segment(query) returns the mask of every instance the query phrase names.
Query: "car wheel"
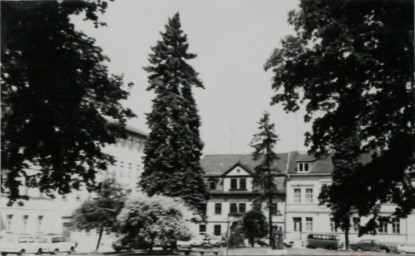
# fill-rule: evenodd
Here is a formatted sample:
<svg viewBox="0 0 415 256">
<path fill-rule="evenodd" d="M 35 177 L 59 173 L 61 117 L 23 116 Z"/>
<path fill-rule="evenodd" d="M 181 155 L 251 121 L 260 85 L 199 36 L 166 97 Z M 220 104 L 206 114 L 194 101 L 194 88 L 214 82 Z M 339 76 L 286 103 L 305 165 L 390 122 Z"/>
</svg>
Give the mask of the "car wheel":
<svg viewBox="0 0 415 256">
<path fill-rule="evenodd" d="M 357 248 L 357 251 L 362 251 L 362 248 L 358 247 L 360 248 Z"/>
<path fill-rule="evenodd" d="M 332 250 L 335 248 L 332 246 L 328 246 L 327 249 Z"/>
<path fill-rule="evenodd" d="M 1 252 L 1 254 L 2 256 L 6 256 L 8 254 L 5 252 Z"/>
<path fill-rule="evenodd" d="M 18 253 L 17 254 L 17 255 L 21 255 L 25 253 L 25 250 L 23 249 Z"/>
<path fill-rule="evenodd" d="M 43 253 L 41 248 L 39 248 L 37 252 L 37 255 L 42 255 Z"/>
<path fill-rule="evenodd" d="M 53 253 L 55 255 L 59 253 L 59 249 L 56 248 Z"/>
<path fill-rule="evenodd" d="M 69 253 L 74 253 L 75 252 L 75 248 L 73 247 L 71 247 Z"/>
</svg>

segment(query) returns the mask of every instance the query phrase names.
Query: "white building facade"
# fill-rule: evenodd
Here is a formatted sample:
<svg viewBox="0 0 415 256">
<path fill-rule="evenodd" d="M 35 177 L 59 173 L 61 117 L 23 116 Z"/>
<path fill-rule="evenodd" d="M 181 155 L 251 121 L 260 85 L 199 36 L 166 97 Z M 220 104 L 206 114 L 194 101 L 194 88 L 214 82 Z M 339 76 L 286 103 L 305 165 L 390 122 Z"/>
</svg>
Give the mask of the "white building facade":
<svg viewBox="0 0 415 256">
<path fill-rule="evenodd" d="M 331 176 L 333 168 L 330 157 L 316 159 L 307 155 L 302 155 L 294 152 L 290 156 L 296 159 L 292 166 L 288 168 L 286 187 L 286 238 L 292 240 L 300 240 L 305 241 L 308 234 L 313 233 L 337 233 L 344 240 L 343 230 L 336 230 L 330 215 L 330 209 L 325 206 L 319 206 L 318 196 L 323 185 L 331 183 Z M 375 236 L 369 235 L 358 237 L 358 231 L 359 223 L 363 226 L 369 219 L 369 217 L 360 219 L 356 216 L 351 218 L 352 226 L 350 232 L 350 242 L 358 241 L 362 239 L 375 239 L 382 242 L 395 243 L 415 241 L 415 214 L 413 213 L 406 218 L 396 219 L 389 223 L 385 222 L 380 225 L 378 232 Z M 391 204 L 383 204 L 380 211 L 380 216 L 384 215 L 387 216 L 392 214 L 395 210 L 395 206 Z"/>
<path fill-rule="evenodd" d="M 204 170 L 206 175 L 205 179 L 208 186 L 210 198 L 207 203 L 207 221 L 198 225 L 199 233 L 205 233 L 214 236 L 221 236 L 225 237 L 229 229 L 233 222 L 240 220 L 244 213 L 250 211 L 253 207 L 254 199 L 258 197 L 259 193 L 253 187 L 254 168 L 261 163 L 258 161 L 253 161 L 251 155 L 207 155 L 201 160 L 201 165 Z M 273 226 L 280 227 L 283 231 L 285 228 L 284 219 L 285 197 L 285 178 L 287 154 L 281 154 L 279 160 L 275 163 L 275 167 L 279 170 L 281 176 L 275 178 L 275 182 L 277 182 L 280 199 L 274 202 L 276 210 L 272 215 Z M 261 210 L 268 220 L 268 210 L 264 203 Z"/>
<path fill-rule="evenodd" d="M 97 242 L 97 235 L 95 231 L 85 232 L 72 232 L 68 226 L 72 213 L 85 201 L 93 195 L 85 189 L 75 190 L 69 194 L 63 195 L 58 195 L 53 199 L 45 195 L 41 194 L 37 188 L 33 188 L 21 187 L 21 194 L 29 196 L 30 200 L 23 200 L 16 202 L 11 206 L 6 205 L 8 204 L 7 194 L 2 194 L 0 198 L 0 232 L 11 233 L 20 233 L 36 235 L 41 234 L 63 234 L 78 242 L 81 251 L 93 251 Z M 106 146 L 103 151 L 115 157 L 116 161 L 114 165 L 108 167 L 107 171 L 100 171 L 96 177 L 97 183 L 107 177 L 113 177 L 128 193 L 132 194 L 137 191 L 137 183 L 143 170 L 143 150 L 146 137 L 146 133 L 132 127 L 127 127 L 127 137 L 124 139 L 117 139 L 117 143 Z M 103 238 L 102 244 L 111 243 Z"/>
</svg>

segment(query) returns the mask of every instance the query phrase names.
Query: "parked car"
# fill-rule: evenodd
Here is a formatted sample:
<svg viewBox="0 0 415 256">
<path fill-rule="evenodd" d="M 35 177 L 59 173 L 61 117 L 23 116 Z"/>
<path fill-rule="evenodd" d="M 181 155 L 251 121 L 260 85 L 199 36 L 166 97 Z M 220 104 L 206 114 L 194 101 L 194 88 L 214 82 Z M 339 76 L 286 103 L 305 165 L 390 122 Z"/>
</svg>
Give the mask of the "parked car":
<svg viewBox="0 0 415 256">
<path fill-rule="evenodd" d="M 397 251 L 397 252 L 402 253 L 415 253 L 415 243 L 404 243 L 400 244 L 396 247 Z"/>
<path fill-rule="evenodd" d="M 134 239 L 122 237 L 112 243 L 112 246 L 115 252 L 127 251 L 138 250 L 136 249 L 148 250 L 150 247 L 150 243 L 146 241 L 143 239 L 137 239 L 139 238 Z M 155 245 L 157 242 L 156 240 Z M 152 246 L 155 247 L 156 245 Z"/>
<path fill-rule="evenodd" d="M 112 243 L 112 246 L 115 252 L 128 251 L 133 250 L 135 246 L 134 245 L 134 241 L 125 239 L 124 238 L 120 238 Z"/>
<path fill-rule="evenodd" d="M 350 246 L 352 250 L 363 251 L 378 251 L 389 252 L 393 249 L 391 247 L 376 240 L 368 239 L 364 239 L 366 240 L 362 240 L 357 243 L 352 243 Z"/>
<path fill-rule="evenodd" d="M 343 247 L 343 243 L 341 241 L 339 237 L 339 235 L 333 234 L 326 234 L 312 233 L 314 234 L 309 234 L 307 237 L 307 247 L 310 248 L 324 248 L 334 250 L 332 249 L 336 250 Z"/>
<path fill-rule="evenodd" d="M 197 236 L 188 240 L 181 240 L 177 241 L 178 250 L 179 249 L 185 249 L 193 247 L 212 247 L 212 244 L 210 243 L 211 237 L 207 234 L 204 234 Z"/>
<path fill-rule="evenodd" d="M 37 236 L 35 239 L 35 243 L 37 247 L 37 254 L 41 254 L 46 252 L 55 254 L 61 252 L 75 252 L 75 248 L 77 247 L 77 243 L 69 240 L 64 236 L 60 235 L 45 235 L 43 236 Z"/>
<path fill-rule="evenodd" d="M 33 236 L 22 234 L 5 234 L 0 236 L 0 251 L 2 256 L 9 254 L 16 254 L 20 255 L 24 253 L 37 253 L 38 251 L 37 245 L 35 243 L 35 239 Z"/>
<path fill-rule="evenodd" d="M 225 247 L 226 245 L 226 239 L 222 236 L 212 236 L 209 241 L 209 244 L 210 242 L 211 246 L 216 247 Z"/>
</svg>

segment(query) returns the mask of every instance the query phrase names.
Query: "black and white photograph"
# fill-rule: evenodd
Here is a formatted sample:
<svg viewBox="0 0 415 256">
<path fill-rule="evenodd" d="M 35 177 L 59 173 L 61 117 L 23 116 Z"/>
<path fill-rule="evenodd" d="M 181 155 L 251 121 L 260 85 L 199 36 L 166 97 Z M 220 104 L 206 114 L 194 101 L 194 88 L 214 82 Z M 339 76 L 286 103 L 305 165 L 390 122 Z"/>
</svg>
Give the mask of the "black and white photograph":
<svg viewBox="0 0 415 256">
<path fill-rule="evenodd" d="M 414 0 L 1 0 L 1 142 L 0 255 L 32 256 L 39 255 L 73 256 L 164 255 L 253 255 L 415 255 L 415 139 Z"/>
</svg>

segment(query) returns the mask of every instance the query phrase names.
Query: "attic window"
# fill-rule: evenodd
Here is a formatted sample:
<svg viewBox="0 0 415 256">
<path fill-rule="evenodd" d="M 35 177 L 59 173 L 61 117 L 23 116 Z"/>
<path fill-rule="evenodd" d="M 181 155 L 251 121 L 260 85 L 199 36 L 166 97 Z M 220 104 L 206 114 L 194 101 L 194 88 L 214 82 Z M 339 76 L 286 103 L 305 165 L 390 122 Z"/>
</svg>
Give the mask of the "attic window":
<svg viewBox="0 0 415 256">
<path fill-rule="evenodd" d="M 297 171 L 300 172 L 308 172 L 309 170 L 309 163 L 298 163 L 297 167 Z"/>
</svg>

